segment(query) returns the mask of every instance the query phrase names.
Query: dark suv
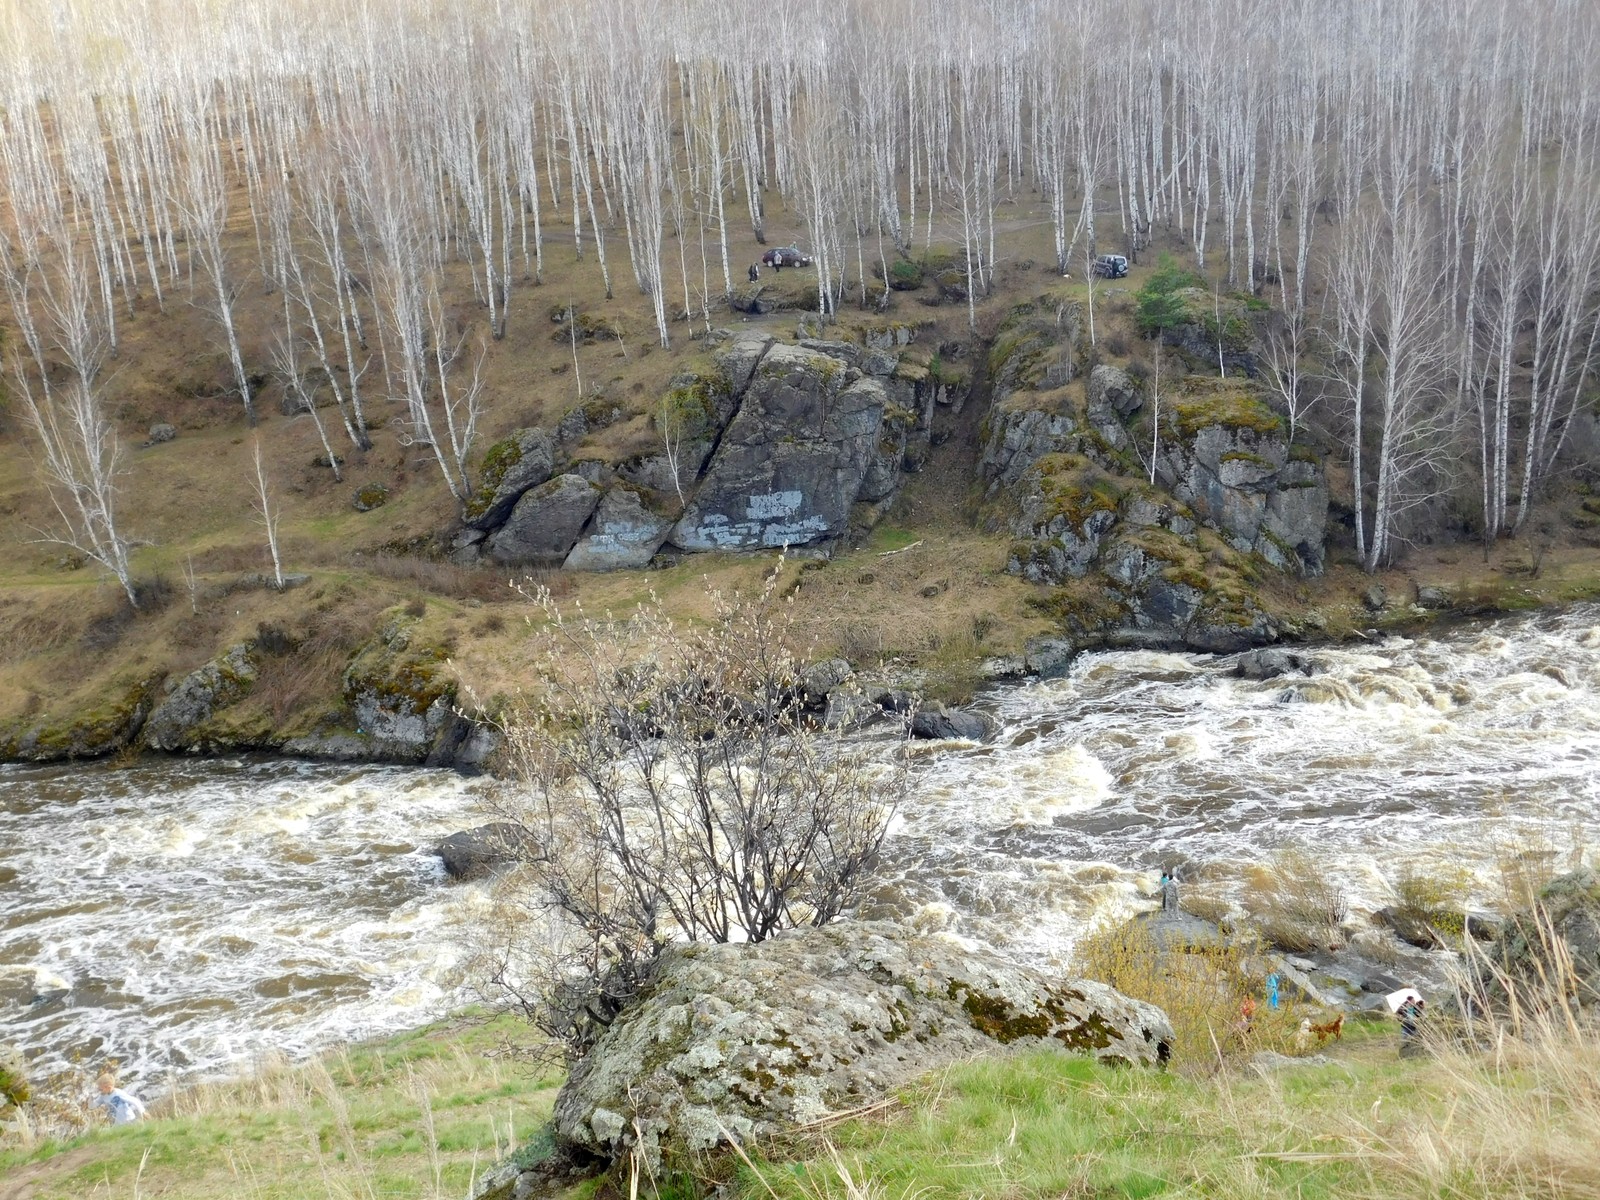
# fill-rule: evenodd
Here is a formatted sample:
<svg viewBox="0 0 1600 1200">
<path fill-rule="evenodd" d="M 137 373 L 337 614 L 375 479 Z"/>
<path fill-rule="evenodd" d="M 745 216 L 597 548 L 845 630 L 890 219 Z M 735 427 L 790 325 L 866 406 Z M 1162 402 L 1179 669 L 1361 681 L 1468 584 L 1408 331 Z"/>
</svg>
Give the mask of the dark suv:
<svg viewBox="0 0 1600 1200">
<path fill-rule="evenodd" d="M 1128 273 L 1129 261 L 1125 256 L 1117 255 L 1100 255 L 1094 261 L 1092 268 L 1093 272 L 1096 277 L 1108 279 L 1117 279 L 1126 277 Z"/>
<path fill-rule="evenodd" d="M 768 249 L 761 258 L 761 264 L 775 268 L 794 267 L 807 267 L 812 265 L 813 260 L 810 256 L 802 254 L 795 246 Z"/>
</svg>

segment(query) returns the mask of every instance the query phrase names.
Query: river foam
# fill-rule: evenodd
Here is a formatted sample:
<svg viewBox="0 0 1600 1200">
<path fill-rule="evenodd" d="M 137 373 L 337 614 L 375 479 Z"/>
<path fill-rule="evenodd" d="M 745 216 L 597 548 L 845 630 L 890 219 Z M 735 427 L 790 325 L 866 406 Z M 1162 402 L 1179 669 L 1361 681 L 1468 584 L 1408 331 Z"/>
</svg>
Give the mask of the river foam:
<svg viewBox="0 0 1600 1200">
<path fill-rule="evenodd" d="M 1191 886 L 1240 887 L 1249 867 L 1285 845 L 1301 846 L 1346 889 L 1355 908 L 1381 905 L 1400 870 L 1473 870 L 1487 889 L 1506 860 L 1533 853 L 1554 861 L 1580 843 L 1600 844 L 1600 608 L 1588 605 L 1557 616 L 1524 617 L 1432 636 L 1309 651 L 1315 673 L 1258 682 L 1233 676 L 1231 660 L 1205 655 L 1111 652 L 1082 655 L 1065 678 L 996 690 L 981 700 L 1001 725 L 993 744 L 939 743 L 918 748 L 911 791 L 885 847 L 883 870 L 859 908 L 862 916 L 901 918 L 930 933 L 1060 967 L 1088 925 L 1146 907 L 1159 869 L 1181 863 Z M 453 1001 L 451 971 L 482 894 L 445 883 L 431 847 L 437 836 L 474 823 L 484 783 L 433 770 L 324 766 L 278 761 L 159 759 L 120 770 L 99 766 L 0 769 L 0 1027 L 36 1057 L 122 1060 L 131 1078 L 223 1072 L 268 1051 L 292 1055 L 422 1022 Z"/>
</svg>

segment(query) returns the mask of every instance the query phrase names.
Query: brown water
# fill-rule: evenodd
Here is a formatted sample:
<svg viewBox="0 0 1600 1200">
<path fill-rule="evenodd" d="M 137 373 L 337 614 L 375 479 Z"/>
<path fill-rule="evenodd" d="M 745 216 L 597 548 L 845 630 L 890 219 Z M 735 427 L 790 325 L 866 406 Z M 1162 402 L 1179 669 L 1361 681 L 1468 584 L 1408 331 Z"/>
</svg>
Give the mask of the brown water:
<svg viewBox="0 0 1600 1200">
<path fill-rule="evenodd" d="M 1315 678 L 1253 682 L 1230 678 L 1226 659 L 1126 651 L 1083 656 L 1066 679 L 1000 690 L 983 701 L 1004 724 L 993 746 L 920 745 L 915 786 L 888 846 L 883 880 L 863 908 L 1039 962 L 1062 962 L 1089 921 L 1142 904 L 1160 867 L 1183 862 L 1190 877 L 1232 878 L 1285 842 L 1305 846 L 1349 891 L 1353 908 L 1377 907 L 1401 867 L 1466 864 L 1490 887 L 1498 857 L 1516 848 L 1600 843 L 1600 606 L 1585 606 L 1556 617 L 1510 620 L 1424 639 L 1318 652 Z M 56 1063 L 78 1054 L 117 1056 L 133 1078 L 224 1071 L 268 1049 L 291 1053 L 425 1022 L 454 1000 L 449 979 L 476 890 L 445 886 L 429 847 L 439 835 L 472 823 L 483 783 L 422 769 L 332 767 L 280 761 L 155 760 L 126 770 L 84 766 L 0 769 L 0 1038 Z"/>
<path fill-rule="evenodd" d="M 375 1034 L 426 1021 L 448 1004 L 458 894 L 443 888 L 441 862 L 427 850 L 439 836 L 473 822 L 472 808 L 482 785 L 439 770 L 334 767 L 283 760 L 149 760 L 128 769 L 88 766 L 0 769 L 0 1037 L 56 1064 L 79 1056 L 119 1058 L 132 1078 L 217 1071 L 269 1051 L 298 1055 L 331 1041 Z"/>
</svg>

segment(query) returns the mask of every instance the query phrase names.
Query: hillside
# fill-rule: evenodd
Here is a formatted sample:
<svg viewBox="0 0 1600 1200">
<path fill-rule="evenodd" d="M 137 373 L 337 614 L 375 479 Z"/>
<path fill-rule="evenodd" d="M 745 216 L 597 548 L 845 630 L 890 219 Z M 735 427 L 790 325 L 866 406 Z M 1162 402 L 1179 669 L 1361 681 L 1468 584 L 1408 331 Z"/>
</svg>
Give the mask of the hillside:
<svg viewBox="0 0 1600 1200">
<path fill-rule="evenodd" d="M 0 437 L 0 507 L 19 534 L 0 545 L 1 626 L 7 646 L 0 730 L 46 729 L 45 753 L 108 753 L 125 744 L 130 712 L 176 681 L 240 643 L 268 644 L 257 682 L 208 733 L 214 747 L 276 745 L 337 718 L 346 668 L 397 615 L 411 627 L 409 659 L 492 710 L 518 686 L 518 645 L 527 603 L 510 586 L 529 569 L 451 561 L 456 509 L 435 468 L 386 420 L 375 420 L 372 449 L 341 448 L 343 480 L 334 480 L 308 414 L 285 415 L 282 384 L 264 380 L 254 430 L 223 392 L 223 370 L 197 310 L 174 306 L 129 320 L 110 391 L 129 466 L 121 486 L 123 527 L 139 542 L 131 561 L 144 604 L 137 610 L 82 556 L 26 536 L 50 528 L 51 514 L 15 412 Z M 960 701 L 982 677 L 982 660 L 1020 656 L 1028 639 L 1061 634 L 1096 643 L 1094 607 L 1104 585 L 1018 569 L 1007 494 L 986 493 L 978 468 L 995 401 L 990 365 L 1017 321 L 1013 311 L 1042 293 L 1082 314 L 1088 289 L 1036 263 L 1044 232 L 1020 201 L 993 291 L 979 306 L 978 333 L 966 328 L 966 314 L 927 290 L 894 292 L 887 312 L 841 313 L 826 336 L 847 343 L 894 322 L 913 330 L 907 361 L 940 360 L 965 394 L 957 416 L 940 411 L 921 470 L 906 476 L 875 525 L 830 543 L 829 558 L 790 563 L 817 657 L 844 656 L 860 667 L 927 673 L 934 693 Z M 552 250 L 546 284 L 521 292 L 504 339 L 485 356 L 485 412 L 478 444 L 489 449 L 519 427 L 558 428 L 569 413 L 601 411 L 609 422 L 576 440 L 564 454 L 605 468 L 661 449 L 653 415 L 675 375 L 706 370 L 711 357 L 687 328 L 671 351 L 651 343 L 643 296 L 605 300 L 579 262 L 563 282 Z M 1555 528 L 1536 548 L 1505 542 L 1487 556 L 1470 547 L 1424 547 L 1378 577 L 1398 602 L 1385 614 L 1359 602 L 1371 584 L 1333 528 L 1325 576 L 1251 574 L 1251 603 L 1311 638 L 1417 616 L 1409 607 L 1417 583 L 1447 587 L 1468 607 L 1511 608 L 1591 593 L 1600 556 L 1590 545 L 1579 497 L 1554 503 Z M 704 611 L 703 579 L 721 588 L 752 590 L 768 556 L 664 555 L 648 569 L 601 574 L 534 568 L 532 579 L 593 610 L 628 608 L 654 589 L 687 616 Z M 1150 346 L 1136 335 L 1130 293 L 1149 273 L 1137 266 L 1125 285 L 1098 285 L 1096 360 L 1148 377 Z M 577 346 L 585 392 L 577 395 L 570 348 L 540 301 L 559 292 L 622 335 Z M 305 586 L 281 592 L 264 585 L 272 570 L 264 529 L 254 507 L 253 449 L 261 445 L 285 572 L 310 576 Z M 816 317 L 785 310 L 763 316 L 722 312 L 713 323 L 790 342 Z M 1165 369 L 1179 372 L 1171 390 L 1204 384 L 1203 364 L 1169 352 Z M 141 435 L 158 422 L 174 425 L 173 441 L 144 445 Z M 383 506 L 358 512 L 358 492 L 382 487 Z M 1121 491 L 1141 483 L 1139 465 L 1123 461 Z M 1062 461 L 1068 481 L 1095 467 L 1082 459 Z"/>
<path fill-rule="evenodd" d="M 1444 613 L 1494 611 L 1592 594 L 1597 570 L 1595 332 L 1600 323 L 1600 240 L 1585 23 L 1563 8 L 1504 70 L 1445 80 L 1432 66 L 1485 53 L 1478 30 L 1340 4 L 1319 14 L 1243 4 L 1230 20 L 1260 53 L 1195 57 L 1163 0 L 1138 5 L 1144 59 L 1087 52 L 1125 39 L 1121 19 L 1085 4 L 1059 30 L 1022 5 L 913 21 L 893 6 L 834 0 L 782 10 L 792 44 L 708 0 L 638 12 L 627 5 L 372 9 L 254 14 L 109 4 L 37 28 L 23 10 L 6 18 L 3 176 L 6 397 L 0 420 L 0 758 L 258 748 L 328 757 L 480 762 L 487 749 L 451 706 L 493 717 L 522 680 L 514 575 L 533 577 L 588 608 L 624 608 L 653 589 L 682 615 L 704 614 L 703 580 L 748 590 L 785 542 L 814 649 L 962 700 L 978 683 L 1097 645 L 1172 645 L 1219 652 L 1284 637 L 1339 637 Z M 1084 274 L 1110 248 L 1131 258 L 1126 279 Z M 786 242 L 810 265 L 746 271 Z M 189 32 L 171 63 L 150 41 L 160 27 Z M 1399 46 L 1378 65 L 1328 47 Z M 892 45 L 881 64 L 852 51 Z"/>
</svg>

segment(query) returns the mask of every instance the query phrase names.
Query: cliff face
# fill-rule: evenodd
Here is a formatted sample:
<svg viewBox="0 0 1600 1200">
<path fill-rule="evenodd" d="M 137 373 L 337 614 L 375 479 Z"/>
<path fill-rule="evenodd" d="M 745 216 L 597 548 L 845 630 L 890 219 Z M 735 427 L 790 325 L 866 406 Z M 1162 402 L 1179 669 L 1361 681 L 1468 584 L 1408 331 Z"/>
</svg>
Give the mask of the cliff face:
<svg viewBox="0 0 1600 1200">
<path fill-rule="evenodd" d="M 866 331 L 859 342 L 804 340 L 797 345 L 777 344 L 769 333 L 721 334 L 713 372 L 680 375 L 655 418 L 663 448 L 617 463 L 582 462 L 561 471 L 561 445 L 584 430 L 521 430 L 492 447 L 485 459 L 484 484 L 466 531 L 455 541 L 456 560 L 465 564 L 486 557 L 501 565 L 539 565 L 591 571 L 643 566 L 662 550 L 681 552 L 826 546 L 871 527 L 894 498 L 905 470 L 915 470 L 925 458 L 934 405 L 944 394 L 939 383 L 901 353 L 912 337 L 905 326 Z"/>
<path fill-rule="evenodd" d="M 1207 650 L 1237 649 L 1269 639 L 1275 632 L 1254 598 L 1255 589 L 1269 574 L 1316 575 L 1324 568 L 1328 493 L 1320 465 L 1305 447 L 1291 446 L 1282 423 L 1248 377 L 1215 378 L 1181 374 L 1160 384 L 1109 365 L 1088 365 L 1076 312 L 1041 301 L 1016 307 L 996 340 L 989 364 L 995 388 L 985 427 L 978 474 L 1000 522 L 1015 538 L 1007 570 L 1035 582 L 1057 586 L 1056 613 L 1079 640 L 1124 644 L 1180 644 Z"/>
</svg>

